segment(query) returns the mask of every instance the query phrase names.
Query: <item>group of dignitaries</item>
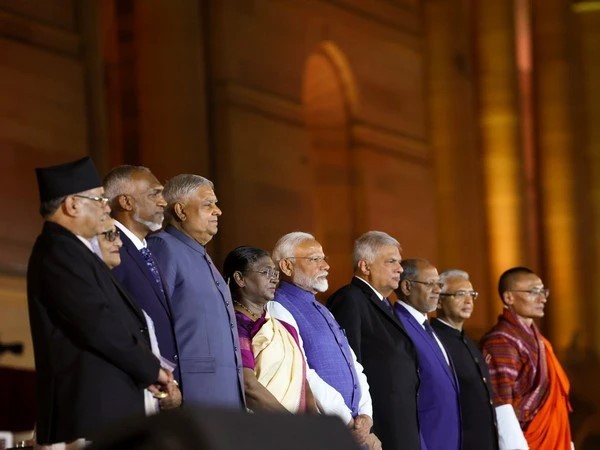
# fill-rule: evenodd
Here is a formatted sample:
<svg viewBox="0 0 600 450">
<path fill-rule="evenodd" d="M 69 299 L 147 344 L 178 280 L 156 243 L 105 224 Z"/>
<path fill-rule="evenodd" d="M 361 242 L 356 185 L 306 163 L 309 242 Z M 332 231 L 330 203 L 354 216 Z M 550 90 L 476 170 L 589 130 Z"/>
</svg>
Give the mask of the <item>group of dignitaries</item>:
<svg viewBox="0 0 600 450">
<path fill-rule="evenodd" d="M 535 273 L 524 267 L 509 268 L 499 279 L 499 294 L 505 308 L 496 325 L 482 339 L 480 348 L 464 333 L 463 324 L 471 316 L 477 296 L 466 272 L 453 270 L 439 274 L 435 266 L 423 259 L 402 259 L 399 241 L 384 232 L 370 231 L 355 240 L 352 277 L 351 282 L 331 295 L 325 307 L 314 295 L 328 291 L 328 262 L 320 242 L 307 232 L 292 232 L 281 237 L 271 253 L 251 246 L 238 247 L 227 255 L 222 272 L 213 263 L 204 246 L 216 235 L 221 214 L 212 182 L 198 175 L 182 174 L 167 181 L 164 187 L 146 167 L 122 166 L 112 169 L 102 181 L 89 157 L 72 162 L 36 170 L 44 225 L 30 257 L 27 280 L 30 321 L 35 353 L 37 401 L 36 441 L 40 448 L 81 448 L 101 428 L 128 416 L 149 415 L 164 409 L 200 405 L 225 408 L 337 415 L 347 425 L 358 445 L 365 449 L 408 450 L 566 450 L 572 448 L 569 424 L 569 382 L 553 351 L 533 320 L 542 317 L 549 292 Z"/>
</svg>

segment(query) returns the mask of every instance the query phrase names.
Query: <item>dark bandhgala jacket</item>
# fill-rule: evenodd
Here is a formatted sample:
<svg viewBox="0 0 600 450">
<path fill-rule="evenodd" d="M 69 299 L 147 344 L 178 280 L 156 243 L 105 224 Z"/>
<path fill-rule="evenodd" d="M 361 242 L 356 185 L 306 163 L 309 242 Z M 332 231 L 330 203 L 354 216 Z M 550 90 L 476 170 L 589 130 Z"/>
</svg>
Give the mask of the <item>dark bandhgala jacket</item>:
<svg viewBox="0 0 600 450">
<path fill-rule="evenodd" d="M 27 277 L 28 304 L 36 367 L 37 413 L 36 427 L 37 441 L 41 444 L 69 441 L 90 436 L 94 431 L 128 416 L 144 415 L 144 389 L 158 379 L 159 362 L 151 352 L 147 327 L 143 313 L 118 284 L 105 264 L 72 233 L 58 224 L 46 222 L 34 246 L 29 262 Z"/>
<path fill-rule="evenodd" d="M 421 444 L 417 414 L 417 398 L 419 386 L 419 377 L 416 350 L 411 340 L 403 326 L 390 309 L 367 284 L 355 277 L 349 284 L 341 288 L 329 298 L 328 305 L 333 314 L 346 333 L 348 340 L 364 370 L 369 384 L 373 405 L 373 432 L 380 438 L 384 449 L 396 449 L 417 450 L 421 449 Z"/>
<path fill-rule="evenodd" d="M 464 333 L 444 323 L 437 319 L 433 319 L 431 324 L 437 335 L 442 342 L 452 359 L 457 377 L 459 381 L 462 430 L 463 441 L 462 450 L 498 450 L 498 440 L 495 411 L 492 400 L 492 391 L 488 367 L 476 344 Z"/>
<path fill-rule="evenodd" d="M 178 365 L 178 351 L 174 328 L 170 299 L 166 294 L 166 286 L 161 290 L 143 256 L 132 241 L 124 233 L 120 233 L 123 244 L 120 250 L 121 264 L 113 269 L 113 276 L 124 286 L 138 306 L 146 312 L 153 321 L 161 356 Z M 175 378 L 180 382 L 179 371 L 177 366 L 174 371 Z"/>
</svg>

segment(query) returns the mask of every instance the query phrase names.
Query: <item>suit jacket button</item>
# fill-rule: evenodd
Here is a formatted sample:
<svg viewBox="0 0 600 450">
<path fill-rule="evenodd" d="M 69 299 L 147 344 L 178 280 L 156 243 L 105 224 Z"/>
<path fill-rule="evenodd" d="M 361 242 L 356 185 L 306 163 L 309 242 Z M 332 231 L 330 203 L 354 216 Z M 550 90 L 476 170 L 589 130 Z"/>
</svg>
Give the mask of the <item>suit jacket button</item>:
<svg viewBox="0 0 600 450">
<path fill-rule="evenodd" d="M 220 282 L 218 281 L 216 281 L 216 285 L 219 286 L 220 286 Z"/>
<path fill-rule="evenodd" d="M 173 358 L 176 360 L 178 360 L 178 356 L 176 353 Z"/>
</svg>

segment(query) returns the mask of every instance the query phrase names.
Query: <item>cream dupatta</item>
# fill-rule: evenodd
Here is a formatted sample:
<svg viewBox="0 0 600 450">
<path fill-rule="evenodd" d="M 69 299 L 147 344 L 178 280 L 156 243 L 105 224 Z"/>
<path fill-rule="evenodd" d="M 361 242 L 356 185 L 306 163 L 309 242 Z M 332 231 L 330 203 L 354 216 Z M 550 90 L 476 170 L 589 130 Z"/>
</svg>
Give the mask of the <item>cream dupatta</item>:
<svg viewBox="0 0 600 450">
<path fill-rule="evenodd" d="M 255 373 L 259 382 L 269 390 L 284 407 L 293 413 L 305 410 L 305 362 L 304 357 L 294 338 L 280 322 L 266 313 L 265 317 L 266 321 L 252 339 L 252 348 L 255 360 Z"/>
</svg>

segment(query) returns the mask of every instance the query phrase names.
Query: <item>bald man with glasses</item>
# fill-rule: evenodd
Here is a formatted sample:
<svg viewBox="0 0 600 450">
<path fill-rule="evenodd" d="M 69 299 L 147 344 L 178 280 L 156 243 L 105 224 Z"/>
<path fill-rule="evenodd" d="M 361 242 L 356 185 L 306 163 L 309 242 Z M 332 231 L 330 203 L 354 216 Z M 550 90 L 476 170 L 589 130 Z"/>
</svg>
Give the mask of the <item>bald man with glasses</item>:
<svg viewBox="0 0 600 450">
<path fill-rule="evenodd" d="M 437 306 L 436 318 L 431 320 L 431 325 L 453 361 L 460 388 L 460 404 L 463 444 L 463 450 L 498 450 L 498 440 L 495 411 L 493 406 L 489 370 L 481 353 L 474 342 L 466 335 L 463 327 L 466 320 L 471 317 L 478 294 L 473 288 L 468 273 L 460 270 L 450 270 L 439 274 L 442 285 Z"/>
<path fill-rule="evenodd" d="M 549 293 L 542 281 L 532 270 L 524 267 L 514 267 L 504 272 L 499 279 L 499 294 L 504 306 L 503 314 L 499 316 L 497 324 L 484 336 L 480 344 L 483 353 L 489 366 L 495 405 L 513 408 L 530 450 L 570 450 L 572 446 L 568 414 L 571 410 L 568 398 L 570 388 L 568 379 L 553 351 L 551 344 L 541 333 L 534 320 L 542 318 Z"/>
</svg>

